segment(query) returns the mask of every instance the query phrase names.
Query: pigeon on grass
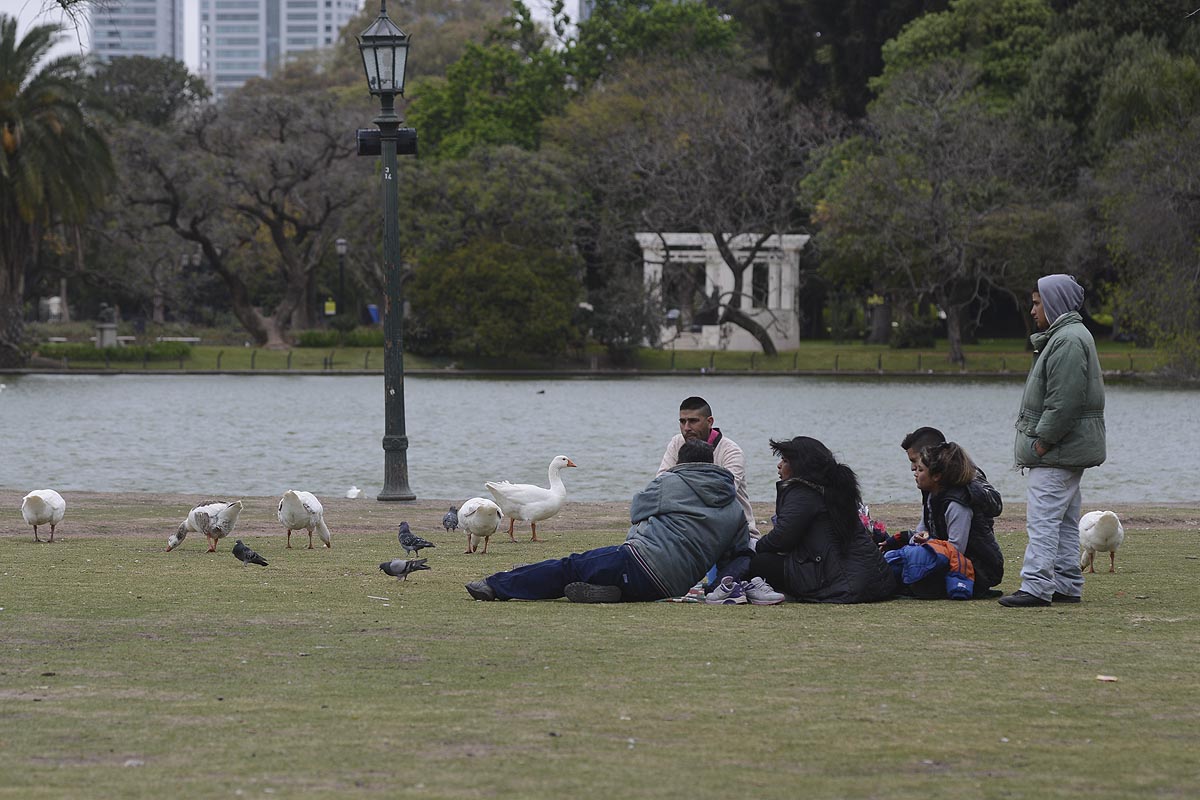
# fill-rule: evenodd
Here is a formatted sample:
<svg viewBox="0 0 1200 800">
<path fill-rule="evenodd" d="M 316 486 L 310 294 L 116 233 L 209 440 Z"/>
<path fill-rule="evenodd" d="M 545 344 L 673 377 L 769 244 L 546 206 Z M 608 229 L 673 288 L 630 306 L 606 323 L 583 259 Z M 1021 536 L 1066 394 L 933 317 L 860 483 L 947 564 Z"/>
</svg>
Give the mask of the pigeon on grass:
<svg viewBox="0 0 1200 800">
<path fill-rule="evenodd" d="M 399 542 L 405 551 L 410 556 L 415 553 L 419 555 L 419 551 L 424 548 L 437 546 L 412 532 L 407 522 L 404 521 L 400 523 L 398 535 Z"/>
<path fill-rule="evenodd" d="M 242 562 L 244 566 L 251 563 L 262 566 L 267 566 L 268 562 L 259 554 L 247 546 L 239 538 L 236 542 L 232 552 L 235 557 Z"/>
<path fill-rule="evenodd" d="M 417 559 L 396 559 L 386 562 L 379 563 L 379 569 L 389 575 L 404 581 L 410 573 L 422 570 L 429 570 L 430 568 L 427 564 L 428 558 L 421 558 Z"/>
<path fill-rule="evenodd" d="M 444 529 L 448 532 L 455 530 L 457 530 L 459 524 L 458 513 L 458 508 L 455 506 L 451 506 L 448 512 L 443 516 L 442 523 Z"/>
</svg>

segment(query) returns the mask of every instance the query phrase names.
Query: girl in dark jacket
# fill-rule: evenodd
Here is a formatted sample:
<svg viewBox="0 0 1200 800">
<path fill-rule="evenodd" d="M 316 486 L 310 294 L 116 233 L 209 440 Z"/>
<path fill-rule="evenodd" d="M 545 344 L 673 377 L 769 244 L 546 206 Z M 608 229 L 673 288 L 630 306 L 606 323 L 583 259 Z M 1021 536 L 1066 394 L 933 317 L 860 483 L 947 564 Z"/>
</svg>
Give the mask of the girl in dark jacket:
<svg viewBox="0 0 1200 800">
<path fill-rule="evenodd" d="M 893 596 L 897 587 L 891 570 L 861 522 L 858 511 L 861 500 L 857 476 L 848 466 L 838 463 L 828 448 L 816 439 L 801 436 L 787 441 L 770 441 L 773 452 L 779 456 L 775 528 L 758 541 L 751 565 L 751 575 L 763 577 L 770 585 L 804 602 L 853 603 L 879 601 Z"/>
<path fill-rule="evenodd" d="M 980 479 L 978 469 L 964 449 L 954 443 L 942 443 L 925 447 L 915 465 L 914 479 L 924 498 L 923 516 L 925 529 L 932 537 L 948 541 L 972 562 L 975 572 L 974 596 L 978 597 L 992 594 L 987 591 L 1000 583 L 1003 577 L 1003 556 L 994 534 L 994 517 L 1001 513 L 1002 505 L 999 493 L 985 480 Z"/>
</svg>

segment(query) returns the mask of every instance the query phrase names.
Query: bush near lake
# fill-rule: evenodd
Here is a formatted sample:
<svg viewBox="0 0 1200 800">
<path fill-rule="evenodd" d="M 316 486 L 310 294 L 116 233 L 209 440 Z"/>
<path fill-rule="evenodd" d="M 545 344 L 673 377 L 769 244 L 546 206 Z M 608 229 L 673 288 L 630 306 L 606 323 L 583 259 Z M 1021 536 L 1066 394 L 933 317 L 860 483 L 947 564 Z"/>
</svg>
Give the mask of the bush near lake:
<svg viewBox="0 0 1200 800">
<path fill-rule="evenodd" d="M 300 331 L 296 334 L 296 346 L 303 348 L 365 347 L 384 347 L 384 330 L 379 327 L 358 327 L 347 331 L 315 329 Z"/>
<path fill-rule="evenodd" d="M 122 362 L 169 361 L 190 358 L 192 350 L 190 344 L 179 342 L 158 342 L 147 345 L 134 345 L 100 348 L 88 343 L 46 343 L 38 346 L 37 351 L 40 356 L 51 359 L 65 359 L 69 362 Z"/>
</svg>

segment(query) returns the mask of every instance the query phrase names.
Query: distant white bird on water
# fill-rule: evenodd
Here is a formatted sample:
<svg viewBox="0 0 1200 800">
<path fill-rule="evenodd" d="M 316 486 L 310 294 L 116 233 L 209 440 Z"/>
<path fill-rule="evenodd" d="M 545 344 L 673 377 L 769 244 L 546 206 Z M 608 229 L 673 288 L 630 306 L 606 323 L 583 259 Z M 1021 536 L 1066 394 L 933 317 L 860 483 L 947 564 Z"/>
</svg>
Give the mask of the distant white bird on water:
<svg viewBox="0 0 1200 800">
<path fill-rule="evenodd" d="M 1105 510 L 1089 512 L 1081 518 L 1079 524 L 1081 557 L 1080 568 L 1095 573 L 1093 562 L 1096 552 L 1110 552 L 1110 572 L 1115 572 L 1115 553 L 1123 541 L 1124 535 L 1123 527 L 1115 512 Z"/>
<path fill-rule="evenodd" d="M 356 486 L 357 485 L 353 485 L 345 492 L 345 497 L 348 499 L 358 499 L 363 495 L 363 491 Z"/>
<path fill-rule="evenodd" d="M 514 484 L 507 481 L 484 483 L 503 512 L 510 520 L 508 532 L 511 540 L 515 541 L 513 534 L 515 520 L 530 520 L 532 530 L 532 541 L 539 541 L 536 534 L 536 522 L 547 519 L 558 513 L 566 499 L 566 490 L 559 473 L 565 468 L 577 466 L 566 455 L 558 455 L 550 462 L 548 470 L 549 488 L 526 484 Z"/>
<path fill-rule="evenodd" d="M 482 553 L 486 554 L 490 536 L 498 530 L 503 514 L 499 506 L 491 500 L 480 497 L 474 497 L 464 502 L 459 510 L 459 522 L 467 533 L 467 549 L 465 553 L 475 553 L 480 541 L 484 542 Z"/>
<path fill-rule="evenodd" d="M 294 530 L 307 530 L 309 541 L 308 549 L 313 549 L 312 535 L 315 530 L 326 547 L 331 549 L 331 539 L 330 532 L 323 518 L 323 506 L 313 494 L 304 491 L 288 490 L 282 497 L 278 505 L 278 520 L 287 530 L 287 548 L 291 550 L 290 537 Z"/>
<path fill-rule="evenodd" d="M 183 523 L 179 525 L 177 532 L 168 538 L 167 553 L 183 542 L 189 532 L 197 532 L 205 535 L 209 544 L 207 552 L 215 552 L 217 541 L 229 535 L 235 526 L 243 505 L 241 500 L 230 503 L 210 500 L 202 503 L 191 509 Z"/>
<path fill-rule="evenodd" d="M 66 506 L 65 500 L 57 491 L 50 489 L 40 489 L 32 491 L 23 498 L 21 508 L 22 516 L 27 523 L 33 526 L 35 541 L 41 541 L 38 536 L 38 526 L 43 525 L 50 525 L 50 531 L 49 542 L 53 542 L 56 526 L 64 518 Z"/>
</svg>

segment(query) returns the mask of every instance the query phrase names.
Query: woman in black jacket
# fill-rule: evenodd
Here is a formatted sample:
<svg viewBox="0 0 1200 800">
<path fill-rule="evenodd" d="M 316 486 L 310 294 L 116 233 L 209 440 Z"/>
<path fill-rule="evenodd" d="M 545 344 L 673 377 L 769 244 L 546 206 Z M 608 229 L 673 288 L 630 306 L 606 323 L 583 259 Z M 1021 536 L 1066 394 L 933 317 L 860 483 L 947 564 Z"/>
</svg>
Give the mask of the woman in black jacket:
<svg viewBox="0 0 1200 800">
<path fill-rule="evenodd" d="M 787 441 L 770 441 L 771 450 L 779 456 L 775 527 L 758 541 L 751 565 L 752 575 L 761 576 L 772 586 L 804 602 L 843 603 L 871 602 L 891 598 L 897 589 L 893 573 L 858 517 L 861 498 L 857 477 L 848 466 L 838 463 L 828 448 L 816 439 L 800 436 Z"/>
</svg>

